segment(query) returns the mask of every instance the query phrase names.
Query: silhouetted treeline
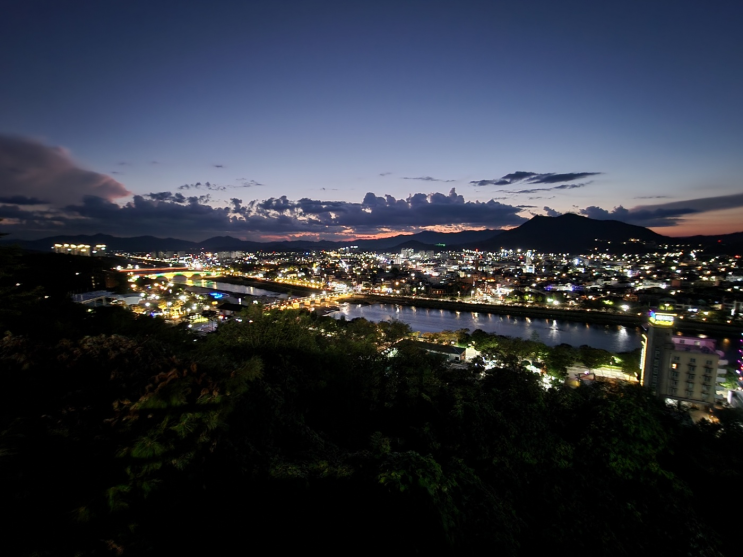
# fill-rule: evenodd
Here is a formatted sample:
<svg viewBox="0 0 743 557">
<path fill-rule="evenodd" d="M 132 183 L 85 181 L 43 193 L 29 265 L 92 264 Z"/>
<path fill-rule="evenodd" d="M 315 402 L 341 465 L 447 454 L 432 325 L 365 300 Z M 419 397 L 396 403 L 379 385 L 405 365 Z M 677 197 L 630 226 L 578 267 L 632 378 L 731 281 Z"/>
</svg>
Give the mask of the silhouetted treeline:
<svg viewBox="0 0 743 557">
<path fill-rule="evenodd" d="M 468 554 L 481 550 L 505 555 L 562 554 L 585 555 L 734 555 L 734 530 L 714 509 L 741 483 L 743 423 L 735 412 L 720 412 L 720 423 L 695 425 L 636 385 L 605 384 L 544 390 L 540 377 L 504 357 L 504 368 L 485 370 L 479 361 L 456 369 L 409 343 L 395 343 L 409 333 L 404 325 L 323 319 L 305 311 L 263 312 L 256 307 L 205 337 L 115 308 L 87 309 L 31 293 L 6 293 L 20 315 L 3 319 L 0 357 L 3 403 L 0 407 L 0 497 L 6 511 L 0 553 L 10 555 L 213 555 L 318 549 L 328 553 L 407 552 L 437 554 Z M 494 356 L 502 343 L 489 344 Z M 584 350 L 583 358 L 603 358 Z"/>
</svg>

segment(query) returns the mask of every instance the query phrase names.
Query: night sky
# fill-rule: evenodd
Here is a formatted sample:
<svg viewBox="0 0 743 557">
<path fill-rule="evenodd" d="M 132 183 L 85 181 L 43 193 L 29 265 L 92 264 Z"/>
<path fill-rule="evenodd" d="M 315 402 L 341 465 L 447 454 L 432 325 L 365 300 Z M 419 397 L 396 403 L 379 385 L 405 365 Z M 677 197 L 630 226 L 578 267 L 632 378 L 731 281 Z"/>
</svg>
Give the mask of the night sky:
<svg viewBox="0 0 743 557">
<path fill-rule="evenodd" d="M 285 238 L 334 239 L 416 232 L 424 229 L 511 228 L 534 216 L 569 212 L 643 225 L 670 236 L 743 231 L 743 2 L 737 0 L 589 1 L 313 1 L 176 2 L 125 0 L 68 1 L 4 0 L 0 22 L 0 231 L 25 239 L 70 233 L 150 234 L 196 240 L 224 234 L 252 240 Z"/>
</svg>

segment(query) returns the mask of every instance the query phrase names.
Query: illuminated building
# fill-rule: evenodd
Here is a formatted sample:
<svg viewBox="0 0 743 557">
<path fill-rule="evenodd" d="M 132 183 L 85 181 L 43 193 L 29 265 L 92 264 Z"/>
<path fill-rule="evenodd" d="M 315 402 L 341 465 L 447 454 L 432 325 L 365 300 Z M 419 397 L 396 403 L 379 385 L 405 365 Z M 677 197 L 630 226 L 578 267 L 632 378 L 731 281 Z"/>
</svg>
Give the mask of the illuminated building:
<svg viewBox="0 0 743 557">
<path fill-rule="evenodd" d="M 55 253 L 86 256 L 96 255 L 99 256 L 105 255 L 106 249 L 106 245 L 102 244 L 98 244 L 92 250 L 90 245 L 84 244 L 72 244 L 66 243 L 62 244 L 54 244 L 53 249 Z"/>
<path fill-rule="evenodd" d="M 646 331 L 643 335 L 643 347 L 641 363 L 642 376 L 641 381 L 643 385 L 648 387 L 660 397 L 680 402 L 710 406 L 714 404 L 719 355 L 715 350 L 715 340 L 706 338 L 676 335 L 673 330 L 675 314 L 651 312 Z"/>
</svg>

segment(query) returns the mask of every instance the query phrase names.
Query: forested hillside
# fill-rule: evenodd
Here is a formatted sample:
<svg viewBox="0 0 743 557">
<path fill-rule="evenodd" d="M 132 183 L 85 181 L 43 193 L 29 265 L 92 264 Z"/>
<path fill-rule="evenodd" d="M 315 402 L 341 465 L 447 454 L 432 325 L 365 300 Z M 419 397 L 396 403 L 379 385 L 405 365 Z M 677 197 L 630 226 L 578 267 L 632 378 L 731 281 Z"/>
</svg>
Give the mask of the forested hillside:
<svg viewBox="0 0 743 557">
<path fill-rule="evenodd" d="M 504 367 L 486 370 L 478 360 L 458 370 L 407 342 L 389 351 L 409 331 L 399 324 L 337 321 L 301 311 L 263 312 L 257 306 L 205 337 L 115 308 L 87 308 L 45 298 L 41 290 L 14 288 L 11 264 L 0 285 L 6 301 L 1 317 L 0 372 L 4 396 L 0 411 L 0 496 L 6 510 L 0 552 L 5 555 L 211 555 L 317 549 L 333 554 L 384 551 L 437 554 L 468 554 L 481 550 L 504 555 L 564 554 L 581 555 L 735 555 L 731 523 L 714 511 L 728 489 L 739 487 L 743 465 L 741 417 L 731 411 L 719 413 L 720 423 L 695 425 L 638 386 L 604 383 L 576 388 L 544 388 L 540 376 L 522 368 L 518 358 L 503 358 Z"/>
</svg>

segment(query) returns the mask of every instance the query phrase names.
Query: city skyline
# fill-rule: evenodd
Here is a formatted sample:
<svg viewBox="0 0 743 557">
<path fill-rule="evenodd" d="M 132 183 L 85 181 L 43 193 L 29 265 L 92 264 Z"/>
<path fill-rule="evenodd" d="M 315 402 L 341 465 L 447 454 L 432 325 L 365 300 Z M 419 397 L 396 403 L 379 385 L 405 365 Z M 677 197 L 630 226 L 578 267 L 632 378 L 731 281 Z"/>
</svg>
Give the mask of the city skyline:
<svg viewBox="0 0 743 557">
<path fill-rule="evenodd" d="M 0 47 L 14 55 L 0 61 L 4 81 L 0 117 L 0 231 L 22 239 L 68 234 L 156 235 L 198 240 L 221 234 L 252 240 L 297 239 L 345 239 L 424 231 L 516 227 L 535 215 L 576 214 L 637 224 L 669 236 L 741 232 L 743 113 L 738 97 L 743 78 L 736 70 L 743 42 L 737 27 L 743 5 L 721 1 L 712 8 L 697 1 L 597 5 L 587 1 L 503 3 L 485 2 L 280 2 L 194 4 L 133 2 L 108 4 L 13 2 L 0 26 Z"/>
</svg>

